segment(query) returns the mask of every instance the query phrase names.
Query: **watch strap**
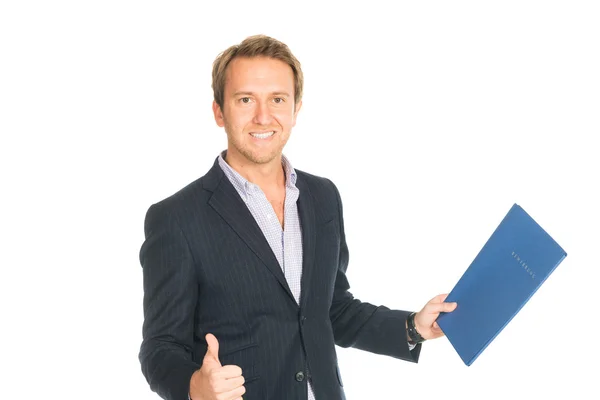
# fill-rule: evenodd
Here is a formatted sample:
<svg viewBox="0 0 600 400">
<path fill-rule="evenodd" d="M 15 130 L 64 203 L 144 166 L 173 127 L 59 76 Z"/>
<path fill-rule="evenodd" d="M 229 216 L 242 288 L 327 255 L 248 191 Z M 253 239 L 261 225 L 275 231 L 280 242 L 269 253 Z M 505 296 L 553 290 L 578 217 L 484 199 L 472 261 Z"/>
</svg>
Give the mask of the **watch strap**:
<svg viewBox="0 0 600 400">
<path fill-rule="evenodd" d="M 408 316 L 407 321 L 407 333 L 409 338 L 409 342 L 413 344 L 423 343 L 426 340 L 420 335 L 415 326 L 414 319 L 416 314 L 417 313 L 413 312 Z"/>
</svg>

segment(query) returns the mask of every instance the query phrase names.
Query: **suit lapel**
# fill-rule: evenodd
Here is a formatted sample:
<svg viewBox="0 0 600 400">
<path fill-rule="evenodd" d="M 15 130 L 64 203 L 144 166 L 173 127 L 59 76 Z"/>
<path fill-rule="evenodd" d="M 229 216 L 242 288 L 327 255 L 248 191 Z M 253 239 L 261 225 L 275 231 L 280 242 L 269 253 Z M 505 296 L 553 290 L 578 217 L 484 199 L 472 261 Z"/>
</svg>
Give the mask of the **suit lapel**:
<svg viewBox="0 0 600 400">
<path fill-rule="evenodd" d="M 302 232 L 303 252 L 303 260 L 301 284 L 301 296 L 300 307 L 304 308 L 306 301 L 310 287 L 309 283 L 311 278 L 314 264 L 315 254 L 315 215 L 314 202 L 308 186 L 302 176 L 298 174 L 298 178 L 296 184 L 299 190 L 298 209 Z"/>
<path fill-rule="evenodd" d="M 206 178 L 205 189 L 211 190 L 213 194 L 209 200 L 209 204 L 230 226 L 256 255 L 262 261 L 293 300 L 295 302 L 294 297 L 288 285 L 280 265 L 269 244 L 257 223 L 248 208 L 239 195 L 231 183 L 224 174 L 216 161 L 214 166 L 208 173 Z"/>
</svg>

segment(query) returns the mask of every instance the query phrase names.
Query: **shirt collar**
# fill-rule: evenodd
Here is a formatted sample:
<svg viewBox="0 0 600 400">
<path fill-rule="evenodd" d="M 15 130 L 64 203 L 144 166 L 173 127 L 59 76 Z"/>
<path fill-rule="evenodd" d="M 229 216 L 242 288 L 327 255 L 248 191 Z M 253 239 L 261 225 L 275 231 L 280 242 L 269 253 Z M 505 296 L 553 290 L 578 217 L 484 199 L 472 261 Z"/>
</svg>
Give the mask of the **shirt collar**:
<svg viewBox="0 0 600 400">
<path fill-rule="evenodd" d="M 249 194 L 258 188 L 258 186 L 250 182 L 235 170 L 225 161 L 227 150 L 223 150 L 219 155 L 218 162 L 221 168 L 243 199 L 246 200 Z M 286 188 L 296 188 L 297 175 L 291 163 L 286 156 L 282 154 L 282 164 L 286 177 Z"/>
</svg>

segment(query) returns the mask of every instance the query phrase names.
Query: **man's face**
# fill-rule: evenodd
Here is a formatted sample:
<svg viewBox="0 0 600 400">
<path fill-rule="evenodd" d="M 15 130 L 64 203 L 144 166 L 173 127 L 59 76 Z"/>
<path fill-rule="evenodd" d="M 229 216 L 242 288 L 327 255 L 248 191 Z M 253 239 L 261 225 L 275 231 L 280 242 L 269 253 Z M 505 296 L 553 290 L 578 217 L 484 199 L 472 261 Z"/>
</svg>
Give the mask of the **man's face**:
<svg viewBox="0 0 600 400">
<path fill-rule="evenodd" d="M 213 101 L 213 110 L 218 127 L 224 127 L 228 137 L 228 156 L 240 161 L 255 164 L 266 164 L 280 156 L 295 123 L 301 102 L 294 107 L 294 76 L 291 67 L 284 62 L 271 58 L 258 57 L 254 58 L 237 58 L 231 61 L 226 72 L 226 81 L 224 91 L 223 110 Z"/>
</svg>

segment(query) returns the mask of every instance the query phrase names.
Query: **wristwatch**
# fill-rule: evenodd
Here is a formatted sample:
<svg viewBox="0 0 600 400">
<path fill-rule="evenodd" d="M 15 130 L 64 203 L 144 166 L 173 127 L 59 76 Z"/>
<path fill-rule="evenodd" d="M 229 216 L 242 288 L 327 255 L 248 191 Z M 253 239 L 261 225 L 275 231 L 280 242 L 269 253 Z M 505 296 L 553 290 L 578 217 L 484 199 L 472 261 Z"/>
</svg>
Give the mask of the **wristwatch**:
<svg viewBox="0 0 600 400">
<path fill-rule="evenodd" d="M 416 314 L 417 313 L 413 312 L 408 316 L 407 321 L 407 333 L 409 338 L 409 342 L 413 344 L 423 343 L 426 340 L 420 335 L 415 326 L 414 319 Z"/>
</svg>

